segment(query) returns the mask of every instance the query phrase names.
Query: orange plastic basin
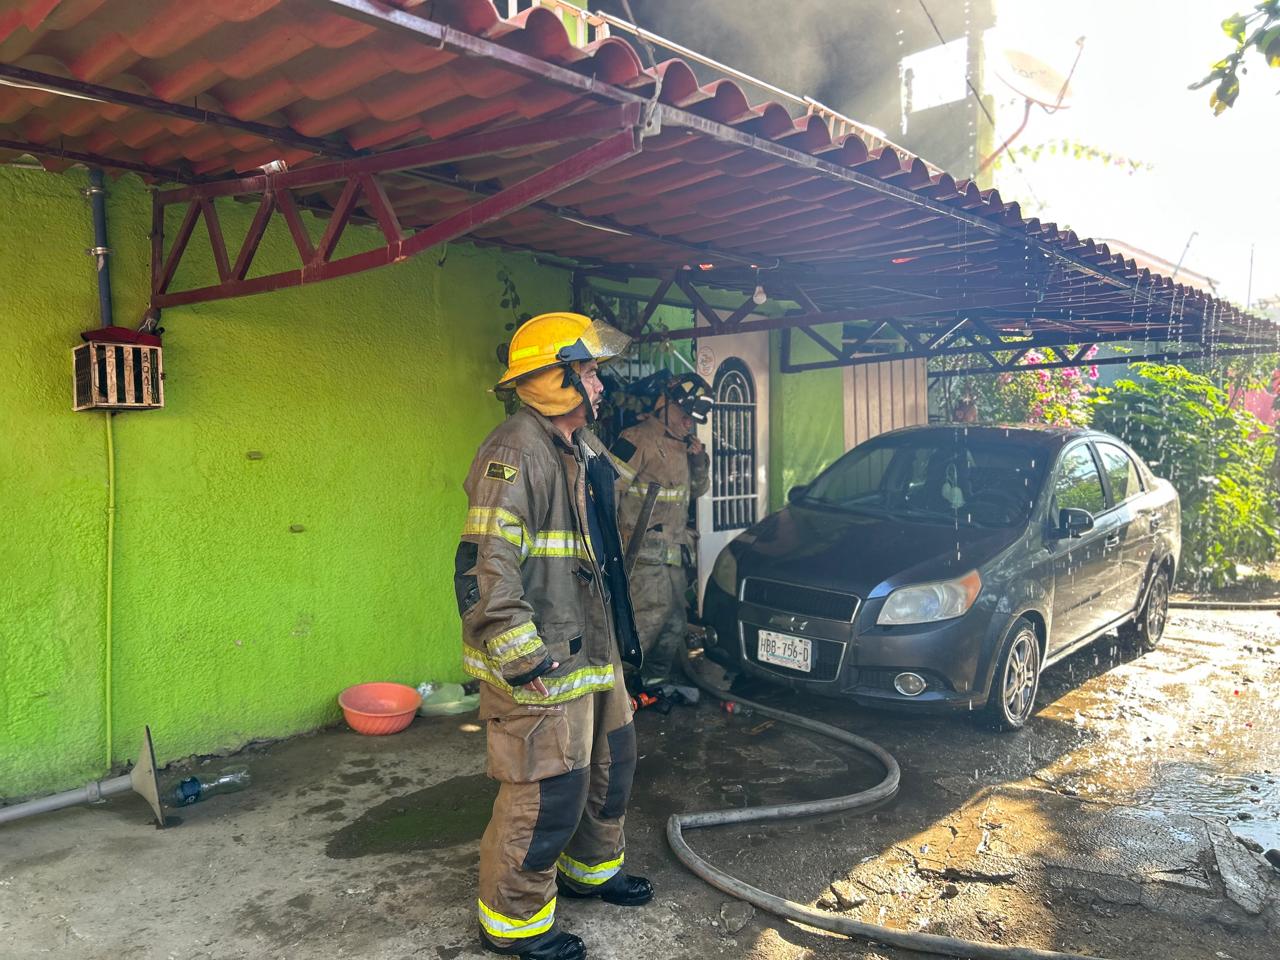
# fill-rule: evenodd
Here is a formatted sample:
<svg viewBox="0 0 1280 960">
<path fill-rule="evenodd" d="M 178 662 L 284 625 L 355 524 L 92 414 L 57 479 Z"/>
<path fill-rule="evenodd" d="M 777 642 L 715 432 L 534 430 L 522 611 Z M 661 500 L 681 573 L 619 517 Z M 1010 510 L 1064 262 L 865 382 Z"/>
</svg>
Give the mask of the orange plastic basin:
<svg viewBox="0 0 1280 960">
<path fill-rule="evenodd" d="M 384 735 L 399 732 L 410 724 L 421 702 L 421 697 L 415 689 L 403 684 L 388 682 L 372 682 L 352 686 L 342 691 L 338 698 L 347 723 L 356 732 L 368 735 Z"/>
</svg>

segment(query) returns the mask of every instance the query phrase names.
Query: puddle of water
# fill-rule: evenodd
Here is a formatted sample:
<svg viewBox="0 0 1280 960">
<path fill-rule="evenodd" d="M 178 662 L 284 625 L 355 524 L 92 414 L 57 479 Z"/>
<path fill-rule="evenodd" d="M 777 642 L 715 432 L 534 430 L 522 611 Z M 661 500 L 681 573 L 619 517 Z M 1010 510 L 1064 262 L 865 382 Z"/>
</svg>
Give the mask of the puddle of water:
<svg viewBox="0 0 1280 960">
<path fill-rule="evenodd" d="M 371 855 L 438 849 L 478 840 L 488 822 L 498 785 L 482 774 L 450 779 L 431 787 L 391 799 L 372 809 L 333 835 L 326 846 L 326 856 L 335 859 L 350 859 Z"/>
<path fill-rule="evenodd" d="M 1176 765 L 1165 769 L 1149 800 L 1150 806 L 1172 812 L 1230 820 L 1231 831 L 1238 836 L 1251 838 L 1267 849 L 1280 847 L 1280 776 L 1273 774 L 1235 775 L 1199 770 L 1189 765 Z M 1241 814 L 1249 819 L 1239 820 Z"/>
<path fill-rule="evenodd" d="M 737 808 L 827 799 L 867 788 L 880 781 L 883 772 L 873 758 L 758 715 L 726 720 L 704 712 L 689 714 L 689 721 L 678 735 L 668 735 L 670 727 L 650 723 L 648 716 L 639 718 L 641 753 L 631 800 L 631 809 L 651 821 L 664 822 L 671 813 L 710 808 Z M 783 704 L 781 708 L 796 710 L 795 704 Z"/>
</svg>

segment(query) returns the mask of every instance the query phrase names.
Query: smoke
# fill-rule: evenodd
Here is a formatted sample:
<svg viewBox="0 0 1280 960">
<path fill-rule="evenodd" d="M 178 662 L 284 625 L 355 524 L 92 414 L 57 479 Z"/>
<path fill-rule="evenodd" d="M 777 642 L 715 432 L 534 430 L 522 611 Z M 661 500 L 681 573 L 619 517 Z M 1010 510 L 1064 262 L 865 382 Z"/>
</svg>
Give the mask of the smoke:
<svg viewBox="0 0 1280 960">
<path fill-rule="evenodd" d="M 900 116 L 898 61 L 904 55 L 940 42 L 918 0 L 900 0 L 896 3 L 871 0 L 806 0 L 794 3 L 760 0 L 631 0 L 631 10 L 644 28 L 800 96 L 807 95 L 857 120 L 880 128 L 895 140 Z M 929 4 L 935 22 L 947 40 L 964 36 L 967 28 L 977 26 L 965 18 L 983 16 L 984 3 L 960 4 L 932 0 Z M 619 0 L 606 0 L 589 6 L 626 18 Z M 700 78 L 712 80 L 714 73 L 699 69 Z M 659 48 L 655 52 L 661 58 L 671 55 Z"/>
</svg>

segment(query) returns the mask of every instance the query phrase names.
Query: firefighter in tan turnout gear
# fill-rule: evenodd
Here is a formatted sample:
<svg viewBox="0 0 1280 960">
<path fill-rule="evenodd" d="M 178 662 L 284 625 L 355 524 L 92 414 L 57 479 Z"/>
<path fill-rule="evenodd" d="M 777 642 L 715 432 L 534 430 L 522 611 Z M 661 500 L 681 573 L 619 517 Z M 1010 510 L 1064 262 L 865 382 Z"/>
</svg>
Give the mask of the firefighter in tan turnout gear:
<svg viewBox="0 0 1280 960">
<path fill-rule="evenodd" d="M 611 448 L 622 479 L 618 520 L 626 543 L 643 535 L 631 575 L 632 593 L 645 664 L 637 680 L 642 690 L 668 682 L 676 656 L 686 639 L 687 623 L 685 594 L 687 586 L 686 565 L 694 555 L 695 539 L 688 526 L 689 504 L 707 491 L 709 484 L 709 457 L 693 433 L 695 423 L 705 423 L 712 405 L 708 383 L 693 373 L 667 379 L 649 418 L 622 432 Z M 659 484 L 645 531 L 636 530 L 652 483 Z"/>
<path fill-rule="evenodd" d="M 613 327 L 570 312 L 533 317 L 514 332 L 499 389 L 514 388 L 525 405 L 492 432 L 481 445 L 464 484 L 470 505 L 455 562 L 455 587 L 463 624 L 464 670 L 481 680 L 481 718 L 487 726 L 487 774 L 501 784 L 481 846 L 478 913 L 482 945 L 491 951 L 539 960 L 580 960 L 587 955 L 582 940 L 556 928 L 557 894 L 630 906 L 648 902 L 654 893 L 648 880 L 625 873 L 623 821 L 636 763 L 636 739 L 621 673 L 623 659 L 638 666 L 641 659 L 625 573 L 614 498 L 618 474 L 605 448 L 588 429 L 604 391 L 595 366 L 625 349 L 627 338 Z"/>
</svg>

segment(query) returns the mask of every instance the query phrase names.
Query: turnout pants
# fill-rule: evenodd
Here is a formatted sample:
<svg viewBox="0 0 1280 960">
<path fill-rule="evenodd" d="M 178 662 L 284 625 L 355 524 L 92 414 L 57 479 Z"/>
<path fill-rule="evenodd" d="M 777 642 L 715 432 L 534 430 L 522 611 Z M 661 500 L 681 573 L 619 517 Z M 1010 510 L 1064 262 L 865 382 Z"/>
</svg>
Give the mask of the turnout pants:
<svg viewBox="0 0 1280 960">
<path fill-rule="evenodd" d="M 687 580 L 683 566 L 669 564 L 637 562 L 630 577 L 635 618 L 644 656 L 640 679 L 643 686 L 650 686 L 670 680 L 674 664 L 688 631 L 685 595 Z"/>
<path fill-rule="evenodd" d="M 520 705 L 489 684 L 482 685 L 481 716 L 487 719 L 488 756 L 487 774 L 501 783 L 490 821 L 481 841 L 478 917 L 483 936 L 499 949 L 513 953 L 531 949 L 554 930 L 556 907 L 556 874 L 574 889 L 590 893 L 622 870 L 624 854 L 623 820 L 632 785 L 636 760 L 636 741 L 629 702 L 619 669 L 615 664 L 614 688 L 551 706 Z"/>
</svg>

